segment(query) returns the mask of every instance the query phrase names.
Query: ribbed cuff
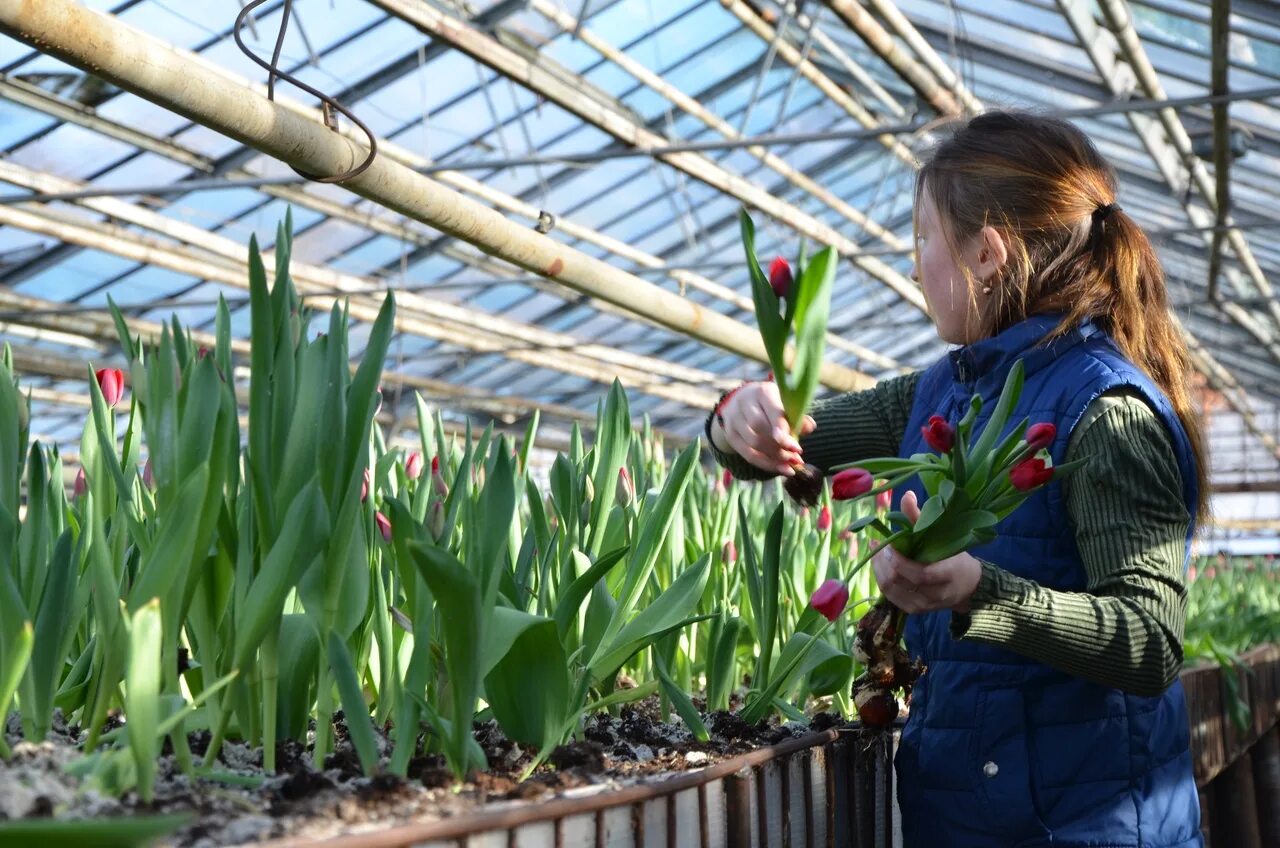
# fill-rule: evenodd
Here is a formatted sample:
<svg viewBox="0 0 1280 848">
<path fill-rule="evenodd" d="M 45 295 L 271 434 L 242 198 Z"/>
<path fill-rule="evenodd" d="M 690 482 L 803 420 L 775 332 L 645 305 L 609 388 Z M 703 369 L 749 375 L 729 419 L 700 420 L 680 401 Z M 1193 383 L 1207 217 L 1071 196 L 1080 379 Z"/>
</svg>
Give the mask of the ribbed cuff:
<svg viewBox="0 0 1280 848">
<path fill-rule="evenodd" d="M 967 613 L 952 612 L 950 631 L 953 639 L 975 639 L 987 642 L 1003 642 L 1013 631 L 1013 622 L 1002 608 L 1002 603 L 1011 600 L 1002 577 L 1007 576 L 999 567 L 991 563 L 982 561 L 982 570 L 978 585 L 970 599 L 970 609 Z"/>
</svg>

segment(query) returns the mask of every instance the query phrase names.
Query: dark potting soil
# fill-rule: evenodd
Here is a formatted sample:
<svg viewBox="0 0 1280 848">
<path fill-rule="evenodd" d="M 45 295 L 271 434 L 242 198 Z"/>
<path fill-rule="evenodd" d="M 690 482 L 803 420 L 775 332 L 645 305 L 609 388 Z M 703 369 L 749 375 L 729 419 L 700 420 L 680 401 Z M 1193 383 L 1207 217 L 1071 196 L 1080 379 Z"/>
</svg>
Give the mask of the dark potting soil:
<svg viewBox="0 0 1280 848">
<path fill-rule="evenodd" d="M 64 767 L 78 756 L 81 731 L 57 718 L 50 737 L 40 744 L 22 743 L 17 715 L 11 716 L 5 731 L 15 756 L 8 762 L 0 761 L 0 821 L 25 818 L 75 819 L 177 813 L 191 815 L 191 822 L 163 845 L 185 848 L 244 845 L 282 837 L 318 839 L 476 812 L 488 804 L 516 800 L 544 800 L 563 794 L 625 785 L 702 767 L 790 738 L 844 724 L 841 717 L 823 712 L 808 724 L 764 722 L 751 726 L 734 713 L 720 712 L 703 716 L 711 738 L 700 743 L 674 715 L 664 723 L 656 697 L 622 708 L 617 716 L 602 714 L 588 718 L 580 738 L 556 749 L 528 780 L 519 780 L 535 753 L 504 737 L 495 722 L 475 725 L 475 737 L 491 766 L 457 788 L 442 755 L 424 753 L 411 760 L 406 779 L 391 775 L 364 776 L 340 715 L 335 717 L 335 750 L 317 770 L 309 747 L 290 739 L 277 745 L 277 774 L 262 772 L 262 752 L 237 743 L 224 744 L 216 768 L 224 773 L 261 780 L 261 786 L 249 788 L 218 781 L 188 778 L 178 770 L 167 746 L 160 762 L 155 801 L 147 805 L 133 791 L 120 798 L 104 796 L 67 774 Z M 208 732 L 190 733 L 189 744 L 196 757 L 208 750 Z M 383 765 L 391 755 L 392 740 L 379 728 L 377 735 Z"/>
</svg>

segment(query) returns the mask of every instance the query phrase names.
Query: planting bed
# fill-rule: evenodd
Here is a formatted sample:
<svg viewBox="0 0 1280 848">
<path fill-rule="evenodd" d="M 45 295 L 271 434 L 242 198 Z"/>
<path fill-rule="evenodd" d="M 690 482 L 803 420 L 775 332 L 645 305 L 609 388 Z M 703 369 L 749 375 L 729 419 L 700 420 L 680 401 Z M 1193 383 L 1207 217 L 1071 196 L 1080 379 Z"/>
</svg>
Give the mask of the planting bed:
<svg viewBox="0 0 1280 848">
<path fill-rule="evenodd" d="M 188 823 L 161 844 L 191 848 L 237 845 L 276 838 L 318 839 L 469 815 L 509 802 L 589 797 L 630 786 L 649 784 L 672 774 L 703 769 L 768 746 L 829 730 L 850 728 L 839 716 L 822 713 L 807 724 L 770 721 L 751 726 L 729 712 L 704 716 L 712 738 L 700 743 L 681 724 L 661 722 L 656 697 L 622 708 L 618 716 L 599 714 L 587 719 L 583 739 L 560 747 L 545 765 L 523 782 L 519 777 L 530 762 L 530 753 L 504 737 L 495 723 L 476 724 L 475 735 L 491 766 L 456 788 L 442 756 L 420 756 L 411 762 L 407 779 L 389 775 L 364 776 L 340 715 L 336 721 L 335 749 L 321 770 L 313 765 L 308 751 L 294 742 L 278 745 L 276 776 L 263 774 L 261 752 L 238 743 L 226 744 L 214 767 L 224 775 L 223 780 L 191 780 L 176 767 L 171 752 L 161 758 L 154 802 L 143 803 L 134 792 L 115 799 L 80 789 L 64 768 L 78 756 L 76 745 L 84 735 L 58 718 L 49 740 L 38 744 L 21 742 L 15 714 L 8 729 L 15 757 L 0 766 L 0 819 L 88 818 L 177 814 L 191 817 Z M 201 755 L 208 733 L 190 734 L 192 752 Z M 379 733 L 380 751 L 390 751 L 391 741 Z"/>
</svg>

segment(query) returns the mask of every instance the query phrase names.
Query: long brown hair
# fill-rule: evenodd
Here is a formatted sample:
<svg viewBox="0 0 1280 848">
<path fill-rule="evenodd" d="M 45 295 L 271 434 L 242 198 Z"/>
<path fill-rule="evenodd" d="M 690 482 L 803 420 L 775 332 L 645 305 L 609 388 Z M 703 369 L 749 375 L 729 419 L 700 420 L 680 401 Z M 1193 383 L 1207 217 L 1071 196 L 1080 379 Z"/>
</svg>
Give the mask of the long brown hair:
<svg viewBox="0 0 1280 848">
<path fill-rule="evenodd" d="M 958 124 L 925 162 L 916 187 L 917 206 L 926 190 L 941 217 L 952 250 L 991 225 L 1005 238 L 1009 258 L 983 298 L 984 332 L 995 333 L 1034 314 L 1061 312 L 1066 316 L 1054 334 L 1064 333 L 1087 318 L 1107 329 L 1123 353 L 1165 392 L 1182 423 L 1195 455 L 1199 498 L 1197 518 L 1206 518 L 1208 501 L 1207 458 L 1200 418 L 1191 401 L 1189 352 L 1170 311 L 1163 271 L 1149 240 L 1137 223 L 1115 204 L 1117 183 L 1114 171 L 1083 132 L 1066 121 L 1022 112 L 992 111 Z"/>
</svg>

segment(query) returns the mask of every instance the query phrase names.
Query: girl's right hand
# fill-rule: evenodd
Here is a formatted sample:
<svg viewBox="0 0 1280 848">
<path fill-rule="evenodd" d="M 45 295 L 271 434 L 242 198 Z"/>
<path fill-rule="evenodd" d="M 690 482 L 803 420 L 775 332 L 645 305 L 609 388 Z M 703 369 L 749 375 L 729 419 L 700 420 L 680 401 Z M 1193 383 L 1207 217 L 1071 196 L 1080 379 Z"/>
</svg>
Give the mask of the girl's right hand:
<svg viewBox="0 0 1280 848">
<path fill-rule="evenodd" d="M 718 448 L 723 451 L 735 453 L 760 469 L 790 477 L 794 475 L 794 467 L 803 465 L 802 450 L 797 438 L 811 433 L 817 425 L 811 416 L 804 416 L 798 435 L 791 434 L 776 382 L 749 382 L 735 392 L 721 410 L 724 424 L 722 429 L 718 421 L 713 422 L 712 434 Z"/>
</svg>

